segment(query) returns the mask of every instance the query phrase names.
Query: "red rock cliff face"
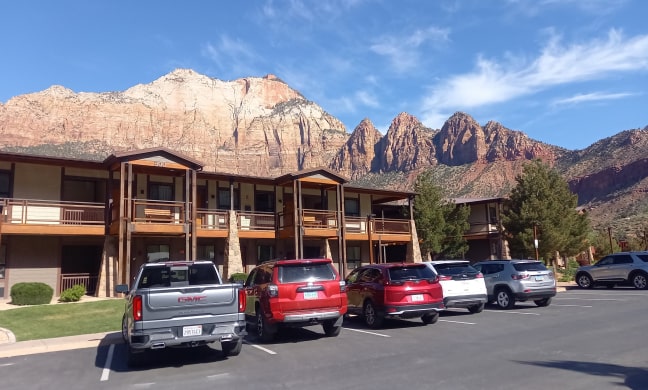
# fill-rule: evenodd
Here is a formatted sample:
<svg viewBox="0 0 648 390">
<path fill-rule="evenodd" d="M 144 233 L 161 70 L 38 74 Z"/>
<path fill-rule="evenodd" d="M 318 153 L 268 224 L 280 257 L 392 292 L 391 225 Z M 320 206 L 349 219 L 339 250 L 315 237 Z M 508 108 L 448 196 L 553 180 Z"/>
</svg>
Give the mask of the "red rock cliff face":
<svg viewBox="0 0 648 390">
<path fill-rule="evenodd" d="M 385 136 L 378 144 L 376 158 L 373 164 L 373 172 L 405 171 L 414 170 L 435 165 L 437 162 L 434 156 L 435 150 L 433 143 L 434 132 L 422 125 L 420 121 L 412 115 L 405 113 L 400 113 L 392 122 Z"/>
<path fill-rule="evenodd" d="M 330 168 L 339 172 L 351 179 L 355 179 L 369 173 L 375 156 L 375 148 L 382 135 L 375 127 L 369 119 L 365 118 L 354 130 L 345 145 L 341 148 L 329 166 Z"/>
<path fill-rule="evenodd" d="M 343 124 L 272 75 L 261 78 L 247 78 L 228 82 L 210 78 L 189 70 L 179 69 L 149 84 L 135 86 L 123 92 L 97 93 L 75 93 L 65 88 L 56 86 L 42 92 L 15 97 L 0 107 L 0 146 L 32 146 L 70 142 L 99 141 L 114 151 L 162 146 L 185 153 L 203 162 L 206 170 L 259 175 L 276 175 L 300 169 L 327 165 L 348 138 Z"/>
</svg>

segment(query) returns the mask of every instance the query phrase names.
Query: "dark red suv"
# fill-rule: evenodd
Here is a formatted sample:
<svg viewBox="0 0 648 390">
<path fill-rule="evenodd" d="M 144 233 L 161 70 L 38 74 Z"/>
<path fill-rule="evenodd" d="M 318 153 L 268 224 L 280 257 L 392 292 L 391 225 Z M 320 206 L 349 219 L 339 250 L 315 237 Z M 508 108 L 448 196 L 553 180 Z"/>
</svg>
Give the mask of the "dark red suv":
<svg viewBox="0 0 648 390">
<path fill-rule="evenodd" d="M 253 269 L 245 282 L 245 289 L 247 298 L 246 319 L 249 327 L 255 329 L 260 339 L 266 343 L 274 338 L 279 326 L 303 326 L 317 324 L 322 324 L 326 336 L 337 336 L 340 332 L 344 315 L 347 310 L 347 297 L 345 291 L 345 283 L 340 277 L 330 259 L 301 259 L 299 260 L 278 260 L 265 262 Z"/>
<path fill-rule="evenodd" d="M 362 316 L 367 326 L 374 328 L 380 327 L 385 318 L 409 318 L 420 317 L 425 325 L 437 322 L 440 311 L 444 309 L 442 288 L 437 275 L 431 268 L 421 263 L 388 263 L 362 266 L 353 270 L 346 279 L 346 283 L 349 313 L 354 313 Z"/>
</svg>

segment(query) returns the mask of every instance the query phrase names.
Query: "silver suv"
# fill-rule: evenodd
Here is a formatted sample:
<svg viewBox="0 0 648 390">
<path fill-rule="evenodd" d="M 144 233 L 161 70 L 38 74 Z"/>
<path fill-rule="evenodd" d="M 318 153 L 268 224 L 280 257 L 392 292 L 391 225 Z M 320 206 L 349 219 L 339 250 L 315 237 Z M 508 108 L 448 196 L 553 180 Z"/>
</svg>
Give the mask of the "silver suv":
<svg viewBox="0 0 648 390">
<path fill-rule="evenodd" d="M 490 260 L 476 263 L 472 265 L 483 274 L 487 290 L 488 302 L 495 302 L 501 309 L 510 309 L 514 307 L 516 301 L 526 301 L 532 299 L 537 306 L 549 306 L 552 297 L 556 295 L 556 283 L 553 272 L 545 267 L 542 262 L 534 260 Z"/>
<path fill-rule="evenodd" d="M 617 284 L 630 284 L 638 289 L 644 289 L 648 288 L 648 252 L 644 251 L 640 252 L 622 252 L 613 254 L 606 256 L 593 265 L 579 267 L 576 273 L 575 280 L 579 287 L 584 288 L 591 288 L 597 285 L 604 285 L 611 289 Z"/>
</svg>

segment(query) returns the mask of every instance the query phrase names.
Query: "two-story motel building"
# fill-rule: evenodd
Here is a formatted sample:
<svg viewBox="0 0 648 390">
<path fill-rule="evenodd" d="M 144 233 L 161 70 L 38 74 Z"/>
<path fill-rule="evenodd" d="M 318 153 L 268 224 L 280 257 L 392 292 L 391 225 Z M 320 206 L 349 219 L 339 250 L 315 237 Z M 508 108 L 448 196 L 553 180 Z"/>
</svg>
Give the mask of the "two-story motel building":
<svg viewBox="0 0 648 390">
<path fill-rule="evenodd" d="M 323 257 L 331 258 L 343 274 L 362 263 L 392 261 L 422 261 L 414 222 L 410 217 L 414 193 L 348 186 L 346 179 L 327 169 L 310 169 L 272 178 L 205 172 L 200 162 L 164 148 L 155 148 L 114 154 L 102 161 L 71 159 L 2 152 L 0 158 L 0 299 L 9 297 L 11 286 L 19 282 L 43 282 L 53 287 L 56 295 L 75 284 L 84 284 L 89 292 L 99 296 L 112 296 L 115 284 L 129 282 L 142 262 L 164 259 L 210 259 L 218 265 L 225 277 L 238 272 L 247 272 L 256 264 L 267 259 Z M 395 201 L 406 206 L 393 207 Z"/>
</svg>

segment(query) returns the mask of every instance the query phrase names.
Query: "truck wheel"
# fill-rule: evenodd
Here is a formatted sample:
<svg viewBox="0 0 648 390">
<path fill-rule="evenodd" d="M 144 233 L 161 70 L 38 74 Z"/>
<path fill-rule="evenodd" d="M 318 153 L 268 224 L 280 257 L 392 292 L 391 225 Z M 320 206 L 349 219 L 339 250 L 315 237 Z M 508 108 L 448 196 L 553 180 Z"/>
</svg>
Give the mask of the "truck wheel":
<svg viewBox="0 0 648 390">
<path fill-rule="evenodd" d="M 335 326 L 335 324 L 336 320 L 325 320 L 322 325 L 325 335 L 329 337 L 335 337 L 339 335 L 341 331 L 342 326 Z"/>
<path fill-rule="evenodd" d="M 261 308 L 257 308 L 256 313 L 256 331 L 258 336 L 261 341 L 266 342 L 270 342 L 275 338 L 276 332 L 271 331 L 269 328 L 262 310 Z"/>
<path fill-rule="evenodd" d="M 240 354 L 242 347 L 242 339 L 240 339 L 236 341 L 227 341 L 221 342 L 221 347 L 222 353 L 224 357 L 231 356 L 236 356 Z"/>
<path fill-rule="evenodd" d="M 128 343 L 128 339 L 127 320 L 126 315 L 124 315 L 122 321 L 122 337 L 124 342 L 127 343 Z"/>
</svg>

